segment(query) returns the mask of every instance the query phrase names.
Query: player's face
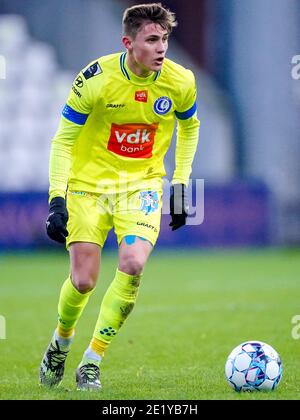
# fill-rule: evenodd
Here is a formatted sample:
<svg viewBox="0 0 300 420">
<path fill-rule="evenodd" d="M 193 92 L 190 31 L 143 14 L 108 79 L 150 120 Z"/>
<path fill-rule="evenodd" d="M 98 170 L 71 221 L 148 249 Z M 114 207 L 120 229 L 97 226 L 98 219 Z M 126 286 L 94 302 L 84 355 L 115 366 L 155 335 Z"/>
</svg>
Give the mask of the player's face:
<svg viewBox="0 0 300 420">
<path fill-rule="evenodd" d="M 161 70 L 168 46 L 168 32 L 158 24 L 153 23 L 149 23 L 144 25 L 136 35 L 135 39 L 131 39 L 130 37 L 123 37 L 123 42 L 128 51 L 128 62 L 130 69 L 140 76 L 146 76 L 152 72 Z"/>
</svg>

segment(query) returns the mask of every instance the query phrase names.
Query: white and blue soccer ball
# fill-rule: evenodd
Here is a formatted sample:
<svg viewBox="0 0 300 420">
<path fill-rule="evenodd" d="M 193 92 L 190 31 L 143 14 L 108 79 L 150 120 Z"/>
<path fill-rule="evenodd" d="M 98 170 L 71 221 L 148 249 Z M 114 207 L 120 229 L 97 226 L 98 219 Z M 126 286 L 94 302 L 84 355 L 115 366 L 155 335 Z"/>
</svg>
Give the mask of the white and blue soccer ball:
<svg viewBox="0 0 300 420">
<path fill-rule="evenodd" d="M 234 348 L 228 357 L 225 367 L 225 375 L 229 384 L 235 391 L 274 390 L 278 385 L 282 377 L 283 367 L 279 354 L 269 345 L 263 342 L 257 341 L 247 341 Z"/>
</svg>

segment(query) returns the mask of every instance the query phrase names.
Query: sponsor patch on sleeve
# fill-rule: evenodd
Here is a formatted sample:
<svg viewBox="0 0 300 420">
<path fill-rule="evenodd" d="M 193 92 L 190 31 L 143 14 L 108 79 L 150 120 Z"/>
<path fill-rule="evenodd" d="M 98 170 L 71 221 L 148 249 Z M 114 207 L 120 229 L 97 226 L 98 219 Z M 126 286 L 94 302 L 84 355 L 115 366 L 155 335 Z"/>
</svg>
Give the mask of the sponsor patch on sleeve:
<svg viewBox="0 0 300 420">
<path fill-rule="evenodd" d="M 103 72 L 101 66 L 100 68 L 100 64 L 97 62 L 95 62 L 83 72 L 84 77 L 86 80 L 90 79 L 90 78 L 102 73 Z"/>
</svg>

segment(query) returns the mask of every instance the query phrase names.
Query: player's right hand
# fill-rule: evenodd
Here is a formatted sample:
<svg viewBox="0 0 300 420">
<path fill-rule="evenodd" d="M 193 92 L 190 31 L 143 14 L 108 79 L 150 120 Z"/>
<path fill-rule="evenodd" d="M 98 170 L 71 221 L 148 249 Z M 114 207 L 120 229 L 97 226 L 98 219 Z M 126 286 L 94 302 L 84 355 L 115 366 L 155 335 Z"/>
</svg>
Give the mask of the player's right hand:
<svg viewBox="0 0 300 420">
<path fill-rule="evenodd" d="M 66 237 L 68 236 L 68 232 L 66 228 L 68 219 L 68 212 L 66 206 L 66 202 L 64 198 L 60 197 L 54 197 L 50 203 L 49 214 L 46 223 L 46 228 L 48 236 L 53 240 L 62 243 L 66 243 Z"/>
</svg>

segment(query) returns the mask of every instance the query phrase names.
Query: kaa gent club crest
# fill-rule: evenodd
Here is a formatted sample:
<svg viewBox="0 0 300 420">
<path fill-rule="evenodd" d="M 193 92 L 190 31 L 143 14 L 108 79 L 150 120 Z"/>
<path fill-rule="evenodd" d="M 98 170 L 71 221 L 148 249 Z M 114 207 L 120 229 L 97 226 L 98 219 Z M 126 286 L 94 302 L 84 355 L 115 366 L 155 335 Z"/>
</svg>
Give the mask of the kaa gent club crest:
<svg viewBox="0 0 300 420">
<path fill-rule="evenodd" d="M 157 99 L 154 104 L 154 109 L 155 113 L 159 115 L 163 115 L 167 113 L 171 108 L 172 107 L 172 103 L 171 99 L 166 96 L 164 96 Z"/>
<path fill-rule="evenodd" d="M 141 211 L 145 212 L 146 215 L 157 210 L 159 201 L 158 194 L 156 191 L 144 191 L 140 193 L 141 204 L 140 209 Z"/>
</svg>

